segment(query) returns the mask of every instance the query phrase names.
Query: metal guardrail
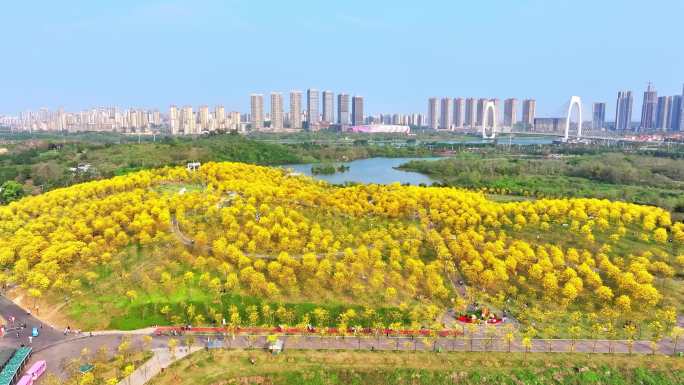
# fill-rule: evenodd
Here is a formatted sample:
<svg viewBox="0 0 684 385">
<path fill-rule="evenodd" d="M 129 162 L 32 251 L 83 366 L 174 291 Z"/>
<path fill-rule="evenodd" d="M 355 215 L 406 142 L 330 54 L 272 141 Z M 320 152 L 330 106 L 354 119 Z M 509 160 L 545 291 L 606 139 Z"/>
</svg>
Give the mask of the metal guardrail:
<svg viewBox="0 0 684 385">
<path fill-rule="evenodd" d="M 652 354 L 654 347 L 650 341 L 572 339 L 532 339 L 529 346 L 524 346 L 519 339 L 509 341 L 501 337 L 462 337 L 388 336 L 357 335 L 342 336 L 318 335 L 295 335 L 277 334 L 277 338 L 284 341 L 288 349 L 325 350 L 366 350 L 389 351 L 433 351 L 456 352 L 510 352 L 567 353 L 571 352 L 582 353 L 611 353 L 620 354 L 629 353 Z M 229 348 L 266 349 L 273 334 L 260 333 L 256 334 L 222 335 L 211 333 L 195 333 L 195 337 L 207 337 L 197 341 L 196 345 L 209 349 Z M 674 354 L 684 351 L 684 343 L 675 348 L 672 340 L 663 340 L 655 345 L 655 353 Z"/>
</svg>

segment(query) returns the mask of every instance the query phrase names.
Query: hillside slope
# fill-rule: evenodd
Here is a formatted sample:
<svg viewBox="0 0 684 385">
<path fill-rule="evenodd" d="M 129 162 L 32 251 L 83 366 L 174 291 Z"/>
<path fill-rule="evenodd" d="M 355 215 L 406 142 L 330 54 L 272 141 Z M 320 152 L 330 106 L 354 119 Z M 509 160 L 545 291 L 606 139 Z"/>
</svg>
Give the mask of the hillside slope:
<svg viewBox="0 0 684 385">
<path fill-rule="evenodd" d="M 672 223 L 668 212 L 658 208 L 596 199 L 564 199 L 501 203 L 488 200 L 483 194 L 454 189 L 391 185 L 336 187 L 278 169 L 235 163 L 206 163 L 195 173 L 182 168 L 162 168 L 63 188 L 0 207 L 0 263 L 3 282 L 18 284 L 22 293 L 47 307 L 69 300 L 63 310 L 72 324 L 87 328 L 134 328 L 158 324 L 206 324 L 225 320 L 232 325 L 293 325 L 387 327 L 438 327 L 446 308 L 463 311 L 468 303 L 477 300 L 493 308 L 514 313 L 530 329 L 542 319 L 547 324 L 570 322 L 581 327 L 580 334 L 590 334 L 596 322 L 612 323 L 620 329 L 626 318 L 656 332 L 671 327 L 680 303 L 681 287 L 677 275 L 682 273 L 684 226 Z M 453 284 L 461 278 L 468 287 L 464 292 Z"/>
</svg>

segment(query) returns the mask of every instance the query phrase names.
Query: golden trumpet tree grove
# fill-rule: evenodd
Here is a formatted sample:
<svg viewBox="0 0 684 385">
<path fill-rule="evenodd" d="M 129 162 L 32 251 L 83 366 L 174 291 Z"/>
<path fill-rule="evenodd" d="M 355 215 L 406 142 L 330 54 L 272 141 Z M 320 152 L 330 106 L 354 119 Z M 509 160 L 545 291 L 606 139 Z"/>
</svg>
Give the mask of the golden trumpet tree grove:
<svg viewBox="0 0 684 385">
<path fill-rule="evenodd" d="M 643 320 L 672 305 L 670 293 L 674 276 L 683 270 L 684 225 L 672 222 L 667 211 L 653 207 L 591 199 L 550 199 L 503 203 L 487 199 L 483 194 L 456 189 L 392 185 L 331 186 L 284 170 L 236 163 L 207 163 L 194 173 L 181 168 L 165 168 L 71 186 L 0 207 L 0 280 L 17 284 L 34 299 L 56 301 L 66 295 L 85 301 L 101 295 L 104 302 L 114 302 L 112 314 L 132 312 L 152 306 L 154 315 L 136 314 L 151 323 L 188 321 L 209 323 L 223 319 L 240 324 L 297 323 L 346 324 L 374 318 L 377 322 L 427 324 L 440 320 L 444 309 L 465 303 L 457 281 L 464 280 L 470 295 L 504 308 L 538 307 L 597 313 L 609 309 Z M 315 304 L 309 312 L 278 304 Z M 235 297 L 251 300 L 234 302 Z"/>
</svg>

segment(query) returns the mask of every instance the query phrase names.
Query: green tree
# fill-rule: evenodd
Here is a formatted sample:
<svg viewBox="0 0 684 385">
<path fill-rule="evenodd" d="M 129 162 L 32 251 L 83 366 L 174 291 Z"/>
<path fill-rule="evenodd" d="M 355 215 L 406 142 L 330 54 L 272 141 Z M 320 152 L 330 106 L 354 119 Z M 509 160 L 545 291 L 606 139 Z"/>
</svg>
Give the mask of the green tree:
<svg viewBox="0 0 684 385">
<path fill-rule="evenodd" d="M 87 372 L 89 373 L 84 373 L 79 382 L 79 385 L 93 385 L 95 382 L 95 378 L 93 373 L 91 372 Z"/>
<path fill-rule="evenodd" d="M 623 327 L 623 331 L 626 338 L 627 338 L 628 352 L 631 355 L 633 351 L 634 340 L 637 332 L 637 330 L 636 326 L 632 324 L 628 324 Z"/>
<path fill-rule="evenodd" d="M 511 352 L 511 346 L 512 344 L 515 339 L 515 334 L 511 331 L 509 331 L 504 334 L 504 340 L 506 341 L 507 347 L 507 351 L 510 352 Z"/>
<path fill-rule="evenodd" d="M 522 346 L 524 349 L 524 351 L 523 354 L 525 360 L 527 356 L 527 352 L 528 354 L 532 348 L 532 341 L 530 337 L 523 337 L 522 342 Z"/>
<path fill-rule="evenodd" d="M 41 383 L 45 385 L 60 385 L 64 382 L 59 377 L 52 373 L 48 373 L 43 379 Z"/>
<path fill-rule="evenodd" d="M 651 330 L 651 334 L 650 338 L 652 354 L 655 355 L 657 351 L 658 345 L 663 336 L 664 328 L 661 322 L 655 321 L 650 322 L 649 326 Z"/>
<path fill-rule="evenodd" d="M 143 349 L 146 351 L 150 350 L 152 345 L 153 340 L 152 336 L 146 335 L 144 336 L 143 337 Z"/>
<path fill-rule="evenodd" d="M 170 338 L 167 344 L 168 346 L 168 347 L 169 352 L 170 350 L 171 356 L 175 358 L 175 355 L 176 349 L 178 345 L 178 340 L 173 338 L 171 340 Z"/>
<path fill-rule="evenodd" d="M 17 200 L 24 196 L 25 194 L 24 190 L 22 185 L 15 181 L 9 180 L 11 181 L 5 181 L 0 187 L 0 203 L 7 204 Z"/>
<path fill-rule="evenodd" d="M 126 378 L 128 383 L 130 384 L 130 377 L 135 370 L 135 366 L 133 364 L 129 364 L 124 368 L 123 373 L 124 378 Z"/>
<path fill-rule="evenodd" d="M 581 334 L 581 328 L 576 325 L 569 328 L 569 333 L 571 338 L 570 345 L 570 352 L 574 352 L 577 340 Z"/>
<path fill-rule="evenodd" d="M 473 345 L 475 337 L 475 335 L 477 331 L 477 327 L 474 323 L 469 323 L 467 326 L 468 331 L 467 335 L 469 341 L 470 351 L 473 351 Z"/>
<path fill-rule="evenodd" d="M 673 340 L 673 354 L 676 354 L 677 350 L 677 347 L 679 339 L 684 335 L 684 328 L 676 326 L 672 329 L 671 334 L 671 336 Z"/>
</svg>

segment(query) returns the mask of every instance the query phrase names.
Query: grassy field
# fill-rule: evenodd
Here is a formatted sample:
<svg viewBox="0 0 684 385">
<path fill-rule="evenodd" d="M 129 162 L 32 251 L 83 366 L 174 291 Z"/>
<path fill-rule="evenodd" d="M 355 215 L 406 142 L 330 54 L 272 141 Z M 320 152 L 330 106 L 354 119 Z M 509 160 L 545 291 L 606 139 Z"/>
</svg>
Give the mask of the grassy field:
<svg viewBox="0 0 684 385">
<path fill-rule="evenodd" d="M 684 360 L 662 356 L 633 356 L 561 354 L 441 353 L 332 352 L 302 351 L 288 351 L 276 357 L 261 351 L 228 351 L 218 350 L 207 352 L 202 351 L 176 363 L 168 370 L 153 379 L 149 384 L 156 385 L 186 384 L 201 385 L 236 384 L 309 385 L 365 384 L 369 385 L 394 384 L 462 384 L 466 385 L 485 384 L 537 385 L 546 384 L 572 385 L 576 384 L 659 385 L 681 384 L 684 380 Z M 255 364 L 250 363 L 250 358 L 256 360 Z"/>
</svg>

